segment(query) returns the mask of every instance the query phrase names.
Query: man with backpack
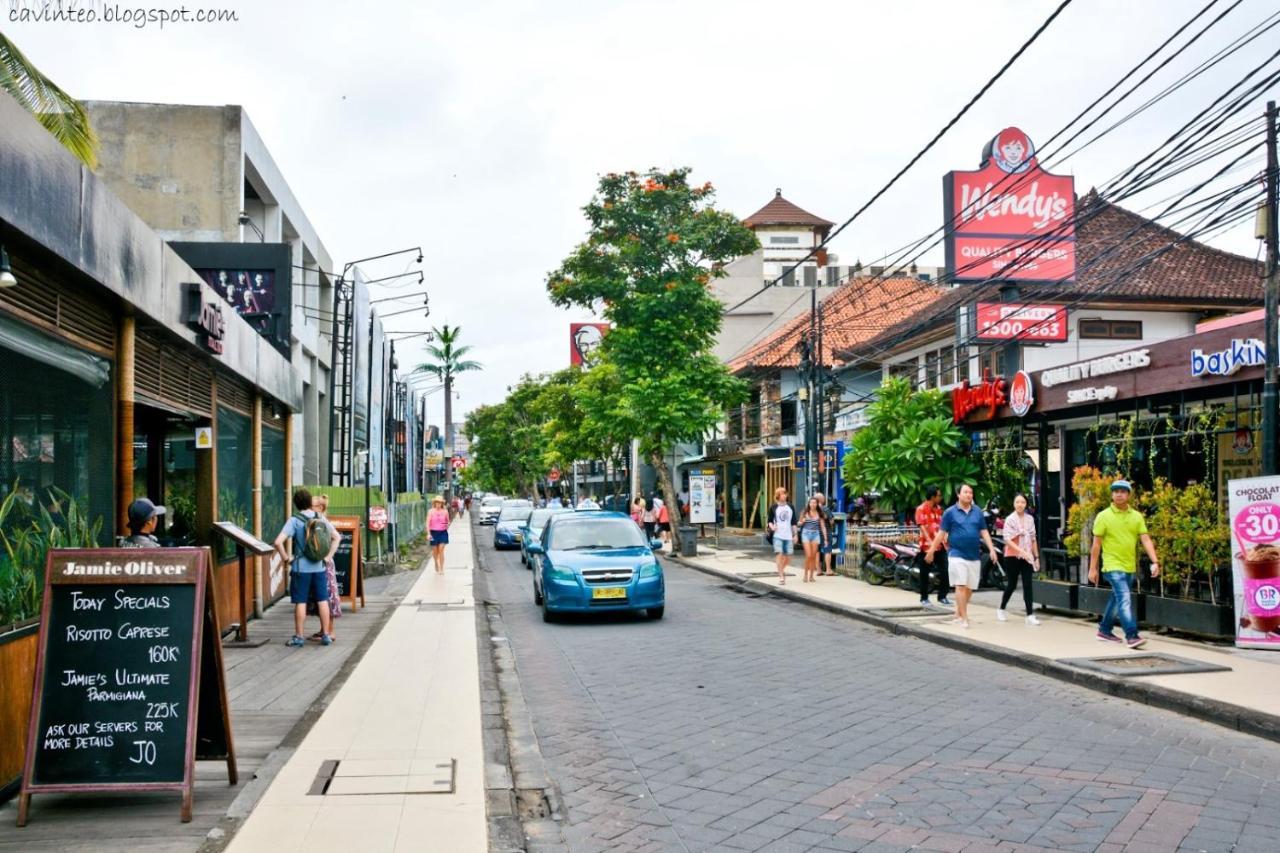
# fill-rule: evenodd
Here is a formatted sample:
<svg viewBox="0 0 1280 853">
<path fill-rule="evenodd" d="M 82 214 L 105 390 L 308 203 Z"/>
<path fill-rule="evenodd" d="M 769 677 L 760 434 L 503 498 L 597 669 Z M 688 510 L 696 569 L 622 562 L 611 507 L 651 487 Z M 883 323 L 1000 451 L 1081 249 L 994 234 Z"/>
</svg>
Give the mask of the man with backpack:
<svg viewBox="0 0 1280 853">
<path fill-rule="evenodd" d="M 332 643 L 328 603 L 329 595 L 325 562 L 337 552 L 340 540 L 331 524 L 311 510 L 312 496 L 306 489 L 299 489 L 293 495 L 294 515 L 287 520 L 274 542 L 275 549 L 282 562 L 290 567 L 290 597 L 295 609 L 295 634 L 285 645 L 296 647 L 305 645 L 304 626 L 308 601 L 315 600 L 321 622 L 321 644 L 327 646 Z M 285 543 L 291 540 L 293 544 L 292 557 L 285 548 Z"/>
</svg>

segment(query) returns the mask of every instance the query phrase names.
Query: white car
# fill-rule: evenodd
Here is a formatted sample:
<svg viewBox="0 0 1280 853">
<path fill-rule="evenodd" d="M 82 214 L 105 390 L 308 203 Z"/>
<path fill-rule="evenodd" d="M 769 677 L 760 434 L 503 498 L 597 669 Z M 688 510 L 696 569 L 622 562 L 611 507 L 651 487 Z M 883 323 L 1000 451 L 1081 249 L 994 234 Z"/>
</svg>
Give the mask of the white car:
<svg viewBox="0 0 1280 853">
<path fill-rule="evenodd" d="M 478 523 L 482 525 L 495 524 L 502 508 L 503 500 L 502 496 L 488 496 L 482 500 L 479 510 Z"/>
</svg>

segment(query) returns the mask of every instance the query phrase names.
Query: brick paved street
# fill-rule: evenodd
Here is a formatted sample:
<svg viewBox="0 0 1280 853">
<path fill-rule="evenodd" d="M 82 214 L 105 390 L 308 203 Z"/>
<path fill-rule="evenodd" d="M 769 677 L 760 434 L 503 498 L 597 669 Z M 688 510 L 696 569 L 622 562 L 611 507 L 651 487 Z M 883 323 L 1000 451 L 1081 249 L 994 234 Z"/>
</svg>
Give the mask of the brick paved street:
<svg viewBox="0 0 1280 853">
<path fill-rule="evenodd" d="M 492 595 L 497 597 L 545 761 L 567 808 L 565 835 L 572 850 L 962 851 L 1275 851 L 1280 828 L 1280 746 L 911 639 L 897 638 L 803 605 L 733 593 L 714 579 L 668 563 L 668 608 L 662 623 L 615 615 L 544 625 L 532 602 L 531 579 L 514 552 L 496 553 L 482 544 Z"/>
</svg>

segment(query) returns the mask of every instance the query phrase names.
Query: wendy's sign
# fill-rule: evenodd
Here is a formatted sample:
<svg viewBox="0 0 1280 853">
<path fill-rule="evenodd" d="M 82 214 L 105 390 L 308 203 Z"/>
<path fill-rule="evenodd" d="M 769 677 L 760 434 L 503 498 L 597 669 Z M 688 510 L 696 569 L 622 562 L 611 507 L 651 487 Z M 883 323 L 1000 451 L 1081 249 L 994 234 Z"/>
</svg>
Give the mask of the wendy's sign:
<svg viewBox="0 0 1280 853">
<path fill-rule="evenodd" d="M 1001 377 L 992 377 L 987 370 L 981 383 L 972 387 L 967 380 L 951 391 L 953 414 L 953 421 L 957 424 L 963 423 L 971 414 L 980 410 L 986 410 L 985 419 L 993 419 L 1000 408 L 1008 402 L 1005 380 Z"/>
<path fill-rule="evenodd" d="M 952 171 L 944 177 L 944 203 L 946 267 L 953 282 L 997 280 L 1044 282 L 1071 281 L 1075 276 L 1074 178 L 1049 174 L 1039 167 L 1031 139 L 1016 127 L 1005 128 L 985 146 L 981 169 L 971 172 Z"/>
</svg>

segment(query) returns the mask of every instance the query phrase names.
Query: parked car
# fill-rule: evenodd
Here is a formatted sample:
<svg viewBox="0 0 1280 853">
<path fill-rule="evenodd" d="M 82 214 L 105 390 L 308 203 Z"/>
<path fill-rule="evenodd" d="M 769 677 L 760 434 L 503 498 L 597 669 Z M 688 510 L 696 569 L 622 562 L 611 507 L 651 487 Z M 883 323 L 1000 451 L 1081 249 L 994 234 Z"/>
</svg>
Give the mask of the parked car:
<svg viewBox="0 0 1280 853">
<path fill-rule="evenodd" d="M 503 499 L 501 496 L 491 495 L 484 498 L 480 505 L 478 515 L 478 524 L 485 525 L 495 523 L 502 507 Z"/>
<path fill-rule="evenodd" d="M 522 538 L 521 529 L 526 524 L 534 510 L 531 506 L 503 506 L 495 524 L 494 539 L 494 548 L 498 550 L 521 547 Z"/>
<path fill-rule="evenodd" d="M 665 585 L 662 565 L 653 552 L 662 546 L 659 540 L 646 541 L 643 533 L 626 514 L 602 511 L 578 511 L 554 515 L 547 523 L 541 541 L 528 543 L 527 550 L 534 562 L 533 582 L 535 603 L 542 607 L 544 621 L 551 622 L 561 613 L 609 610 L 635 611 L 644 610 L 651 619 L 661 619 L 665 611 Z"/>
<path fill-rule="evenodd" d="M 533 563 L 528 553 L 527 549 L 530 542 L 540 541 L 543 530 L 551 517 L 557 514 L 571 511 L 570 508 L 557 505 L 534 509 L 524 527 L 520 529 L 521 537 L 520 547 L 521 551 L 521 561 L 527 568 L 533 569 Z"/>
</svg>

